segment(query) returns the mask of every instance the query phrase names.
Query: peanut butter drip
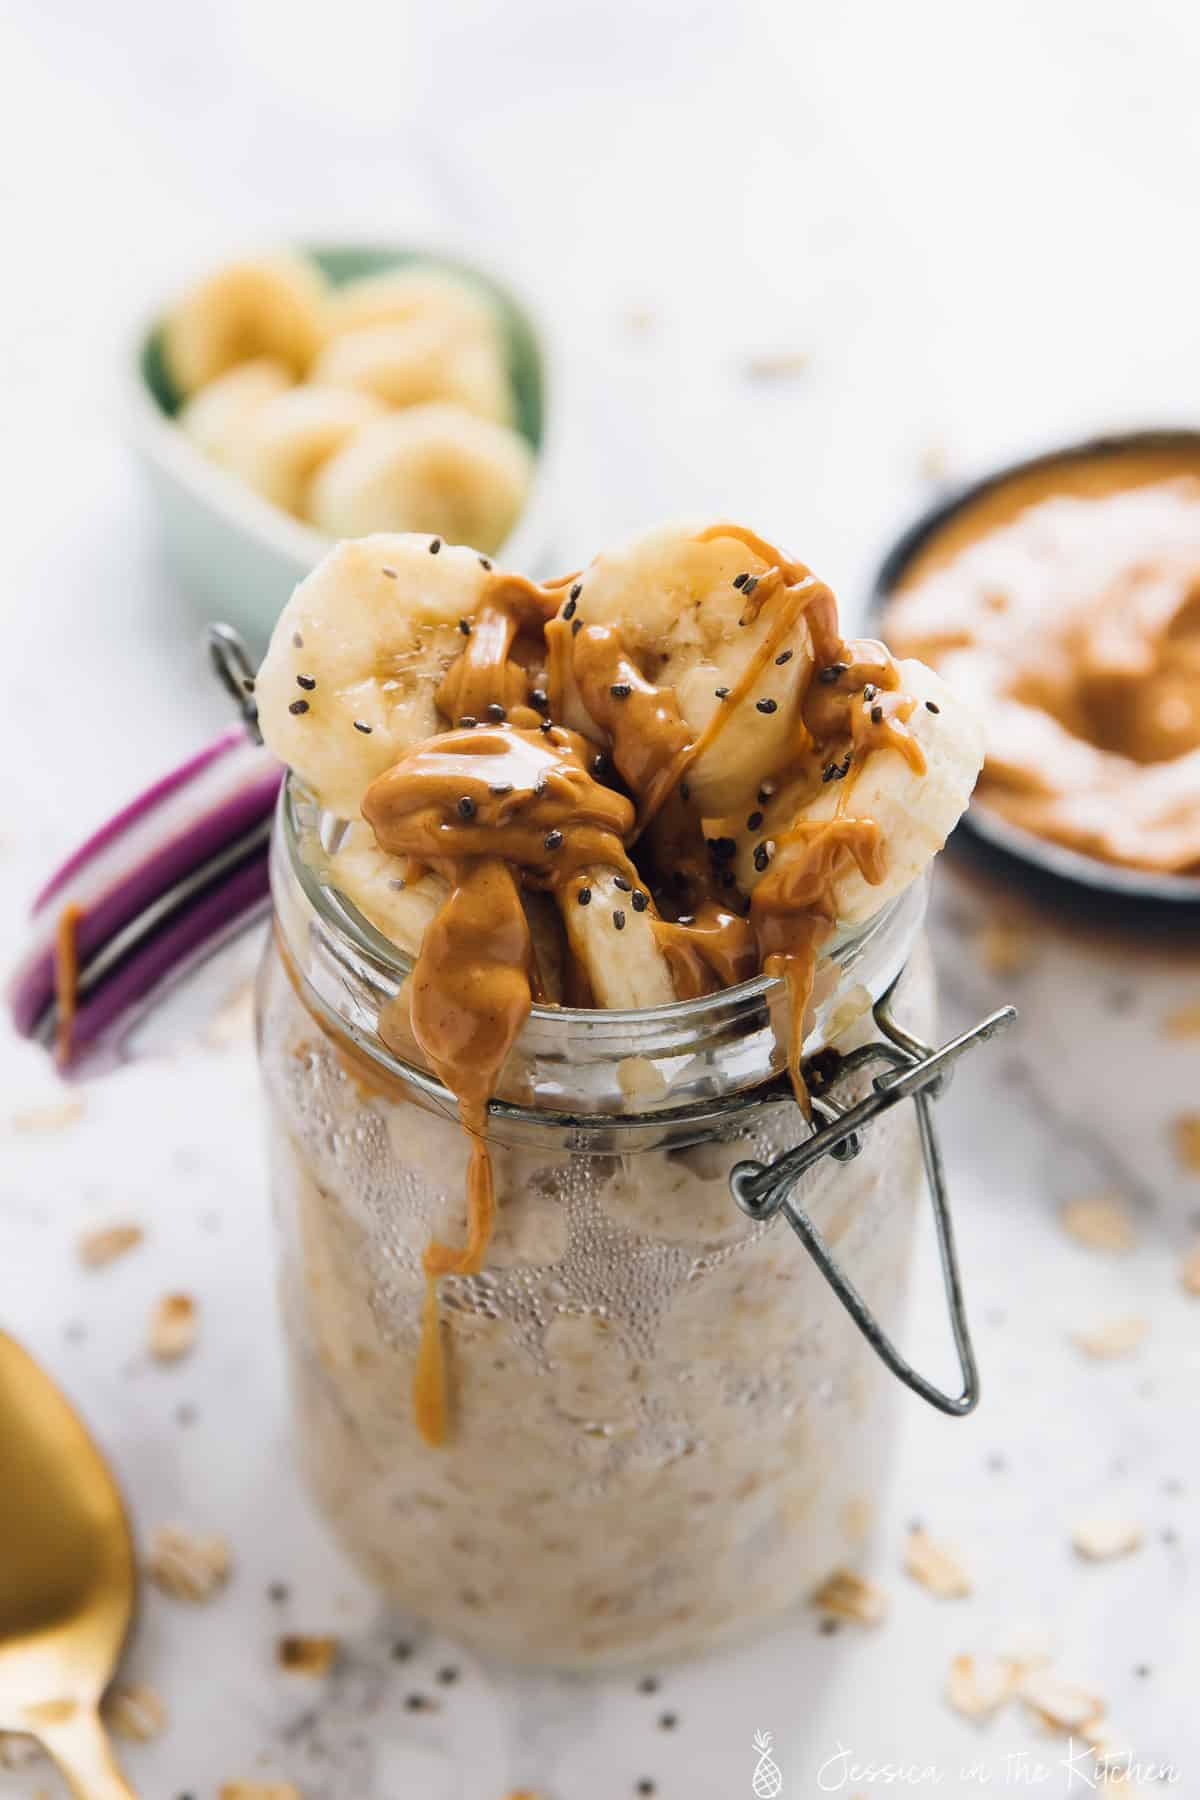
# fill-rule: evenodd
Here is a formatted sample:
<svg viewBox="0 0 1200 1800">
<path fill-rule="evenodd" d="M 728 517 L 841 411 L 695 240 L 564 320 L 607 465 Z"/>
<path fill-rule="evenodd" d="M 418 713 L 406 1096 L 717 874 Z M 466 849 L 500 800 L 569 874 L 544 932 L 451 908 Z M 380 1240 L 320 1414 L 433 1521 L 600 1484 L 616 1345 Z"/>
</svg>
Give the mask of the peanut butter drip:
<svg viewBox="0 0 1200 1800">
<path fill-rule="evenodd" d="M 60 1068 L 66 1067 L 72 1055 L 74 1025 L 78 1003 L 78 986 L 79 968 L 77 930 L 83 909 L 72 902 L 64 907 L 58 917 L 55 936 L 55 992 L 56 1014 L 55 1059 Z"/>
<path fill-rule="evenodd" d="M 800 1068 L 804 1017 L 810 1000 L 818 948 L 836 924 L 835 881 L 850 858 L 872 884 L 884 879 L 883 848 L 875 821 L 853 817 L 852 799 L 856 778 L 874 749 L 894 748 L 918 774 L 925 771 L 924 753 L 906 726 L 916 703 L 900 691 L 897 667 L 882 643 L 842 640 L 834 595 L 805 567 L 741 526 L 722 524 L 700 533 L 701 541 L 732 537 L 768 566 L 744 601 L 739 623 L 745 627 L 769 610 L 769 623 L 741 675 L 702 731 L 693 734 L 680 712 L 673 689 L 645 678 L 616 627 L 580 619 L 587 592 L 569 621 L 563 612 L 547 626 L 553 694 L 561 694 L 572 677 L 589 715 L 610 735 L 613 764 L 638 798 L 638 822 L 660 876 L 653 889 L 665 914 L 652 925 L 680 998 L 692 998 L 751 977 L 758 970 L 787 979 L 790 1012 L 789 1071 L 799 1102 L 809 1108 Z M 774 789 L 786 784 L 798 811 L 832 781 L 838 784 L 834 817 L 761 839 L 754 867 L 768 870 L 756 884 L 747 919 L 727 857 L 745 821 L 723 821 L 706 849 L 700 820 L 685 799 L 688 768 L 716 745 L 729 720 L 759 692 L 762 674 L 779 655 L 793 651 L 802 630 L 811 644 L 810 667 L 785 764 L 761 771 Z"/>
<path fill-rule="evenodd" d="M 438 708 L 453 724 L 465 719 L 484 721 L 495 708 L 519 725 L 536 726 L 541 712 L 530 696 L 537 693 L 545 654 L 543 628 L 557 606 L 557 595 L 520 577 L 496 573 L 473 620 L 463 620 L 465 642 L 462 654 L 451 664 L 435 696 Z"/>
<path fill-rule="evenodd" d="M 759 969 L 759 956 L 754 930 L 748 918 L 724 908 L 714 898 L 702 901 L 694 914 L 687 914 L 674 921 L 655 919 L 652 929 L 668 965 L 677 996 L 682 1000 L 695 998 L 752 979 Z"/>
<path fill-rule="evenodd" d="M 447 1427 L 446 1385 L 435 1283 L 441 1274 L 471 1274 L 480 1270 L 493 1229 L 495 1202 L 492 1162 L 486 1139 L 488 1101 L 535 997 L 533 951 L 517 875 L 534 887 L 556 889 L 589 865 L 631 870 L 622 842 L 635 817 L 630 801 L 592 779 L 582 760 L 593 753 L 583 740 L 562 728 L 523 730 L 507 724 L 448 732 L 417 745 L 370 786 L 361 807 L 382 849 L 438 871 L 450 886 L 450 895 L 426 930 L 410 984 L 411 1032 L 431 1067 L 459 1101 L 462 1122 L 472 1139 L 469 1169 L 467 1244 L 458 1250 L 434 1241 L 424 1255 L 428 1286 L 414 1391 L 418 1427 L 429 1444 L 443 1443 Z"/>
<path fill-rule="evenodd" d="M 411 981 L 410 1014 L 413 1034 L 435 1072 L 458 1098 L 462 1123 L 472 1139 L 467 1181 L 468 1223 L 466 1245 L 456 1249 L 435 1240 L 425 1250 L 424 1266 L 428 1281 L 415 1391 L 416 1420 L 421 1434 L 432 1446 L 444 1442 L 447 1426 L 446 1383 L 437 1308 L 436 1279 L 443 1274 L 467 1275 L 479 1272 L 492 1234 L 495 1208 L 493 1169 L 486 1139 L 487 1105 L 502 1066 L 533 1005 L 530 978 L 531 949 L 528 925 L 513 872 L 497 857 L 469 858 L 447 870 L 452 892 L 426 931 Z"/>
</svg>

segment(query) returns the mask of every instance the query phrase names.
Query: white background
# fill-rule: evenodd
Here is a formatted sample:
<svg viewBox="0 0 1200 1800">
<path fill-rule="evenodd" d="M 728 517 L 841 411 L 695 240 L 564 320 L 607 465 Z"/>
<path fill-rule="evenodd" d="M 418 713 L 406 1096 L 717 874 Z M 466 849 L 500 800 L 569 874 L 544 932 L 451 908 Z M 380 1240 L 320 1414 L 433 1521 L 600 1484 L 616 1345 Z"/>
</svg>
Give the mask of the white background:
<svg viewBox="0 0 1200 1800">
<path fill-rule="evenodd" d="M 140 782 L 226 719 L 197 652 L 196 623 L 164 574 L 122 438 L 122 382 L 132 324 L 189 272 L 237 247 L 310 234 L 447 238 L 515 273 L 545 314 L 563 356 L 556 410 L 566 472 L 558 544 L 567 567 L 617 532 L 676 510 L 739 512 L 813 562 L 855 609 L 886 540 L 930 494 L 929 466 L 961 472 L 1026 447 L 1106 425 L 1195 417 L 1200 387 L 1196 220 L 1200 15 L 1186 5 L 1101 3 L 700 5 L 680 0 L 404 4 L 45 4 L 8 0 L 0 45 L 0 172 L 5 252 L 0 298 L 5 623 L 0 679 L 0 918 L 12 950 L 35 875 Z M 773 1729 L 787 1794 L 808 1796 L 839 1735 L 867 1756 L 943 1764 L 953 1794 L 962 1755 L 983 1755 L 1002 1788 L 1007 1750 L 1062 1754 L 1016 1714 L 983 1737 L 950 1717 L 938 1696 L 950 1654 L 984 1646 L 1021 1619 L 1052 1628 L 1065 1673 L 1097 1680 L 1140 1750 L 1183 1766 L 1183 1792 L 1200 1791 L 1190 1560 L 1197 1321 L 1171 1275 L 1200 1186 L 1171 1167 L 1164 1122 L 1198 1091 L 1193 1051 L 1164 1052 L 1157 1021 L 1172 995 L 1200 983 L 1195 959 L 1134 963 L 1131 943 L 1067 944 L 1050 921 L 1018 1056 L 958 1084 L 950 1129 L 990 1395 L 977 1421 L 947 1425 L 905 1400 L 908 1433 L 879 1558 L 894 1617 L 874 1639 L 817 1638 L 810 1620 L 771 1644 L 668 1678 L 674 1735 L 632 1685 L 532 1682 L 469 1665 L 439 1715 L 406 1715 L 404 1693 L 430 1690 L 446 1648 L 424 1645 L 411 1674 L 388 1661 L 388 1633 L 290 1484 L 276 1355 L 251 1058 L 198 1048 L 97 1085 L 75 1131 L 38 1141 L 4 1134 L 0 1200 L 0 1312 L 66 1381 L 115 1455 L 142 1529 L 174 1516 L 232 1535 L 241 1570 L 226 1598 L 194 1616 L 151 1598 L 131 1666 L 167 1694 L 173 1726 L 135 1761 L 147 1795 L 204 1797 L 266 1756 L 313 1800 L 494 1799 L 524 1781 L 561 1800 L 610 1800 L 652 1775 L 664 1800 L 750 1793 L 752 1730 Z M 1096 1172 L 1128 1189 L 1144 1215 L 1143 1248 L 1118 1271 L 1062 1243 L 1053 1205 Z M 347 1636 L 349 1668 L 327 1694 L 274 1673 L 268 1580 L 291 1582 L 293 1624 Z M 960 1542 L 980 1581 L 976 1601 L 940 1609 L 897 1573 L 897 1544 L 911 1514 Z M 1071 1511 L 1114 1485 L 1147 1522 L 1148 1547 L 1121 1567 L 1079 1570 L 1065 1545 Z M 997 898 L 959 877 L 939 943 L 954 1015 L 999 997 L 972 952 L 978 920 Z M 1153 1311 L 1156 1335 L 1138 1363 L 1098 1372 L 1069 1359 L 1063 1332 L 1092 1309 Z M 192 1365 L 166 1376 L 141 1357 L 144 1313 L 168 1285 L 201 1295 L 205 1337 Z M 131 1213 L 154 1222 L 147 1250 L 101 1278 L 76 1273 L 70 1247 L 79 1224 Z M 31 1050 L 4 1045 L 5 1116 L 51 1094 L 52 1079 Z M 748 358 L 801 351 L 810 361 L 793 377 L 752 379 Z M 923 1276 L 916 1311 L 936 1355 L 936 1286 Z M 0 1779 L 0 1795 L 31 1793 L 38 1772 Z M 1033 1791 L 1066 1791 L 1059 1768 Z"/>
</svg>

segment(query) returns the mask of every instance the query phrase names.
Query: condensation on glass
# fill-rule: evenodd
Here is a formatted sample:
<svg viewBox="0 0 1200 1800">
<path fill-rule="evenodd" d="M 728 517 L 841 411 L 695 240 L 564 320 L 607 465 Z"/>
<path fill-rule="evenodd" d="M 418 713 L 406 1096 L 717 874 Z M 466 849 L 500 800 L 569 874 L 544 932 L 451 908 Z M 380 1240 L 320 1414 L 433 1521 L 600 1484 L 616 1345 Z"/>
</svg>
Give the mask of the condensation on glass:
<svg viewBox="0 0 1200 1800">
<path fill-rule="evenodd" d="M 260 979 L 260 1029 L 281 1250 L 281 1291 L 302 1457 L 315 1494 L 353 1558 L 397 1604 L 474 1646 L 520 1660 L 586 1668 L 695 1651 L 763 1625 L 860 1552 L 870 1528 L 897 1399 L 893 1384 L 781 1219 L 757 1224 L 736 1209 L 728 1184 L 735 1163 L 772 1158 L 807 1135 L 799 1110 L 779 1081 L 784 999 L 768 981 L 644 1014 L 535 1011 L 506 1070 L 492 1127 L 500 1218 L 484 1272 L 440 1284 L 453 1407 L 450 1442 L 432 1450 L 417 1435 L 411 1398 L 424 1286 L 420 1256 L 432 1236 L 457 1242 L 465 1228 L 466 1141 L 445 1092 L 383 1048 L 378 1022 L 405 974 L 393 950 L 323 882 L 317 825 L 287 793 L 272 855 L 277 926 Z M 798 1197 L 887 1330 L 896 1325 L 923 1171 L 911 1106 L 876 1120 L 854 1162 L 823 1161 L 804 1178 Z M 874 1036 L 871 1006 L 904 968 L 895 1011 L 918 1037 L 931 1034 L 933 998 L 920 884 L 829 957 L 818 978 L 813 1042 L 846 1050 Z M 730 1115 L 730 1102 L 761 1087 L 770 1098 Z"/>
</svg>

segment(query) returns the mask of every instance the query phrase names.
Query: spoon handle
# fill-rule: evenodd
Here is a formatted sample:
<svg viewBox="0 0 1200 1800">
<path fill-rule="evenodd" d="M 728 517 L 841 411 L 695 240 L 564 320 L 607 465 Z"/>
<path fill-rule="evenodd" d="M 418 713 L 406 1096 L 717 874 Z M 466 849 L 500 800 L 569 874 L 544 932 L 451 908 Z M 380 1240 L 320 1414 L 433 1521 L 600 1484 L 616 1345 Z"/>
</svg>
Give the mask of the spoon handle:
<svg viewBox="0 0 1200 1800">
<path fill-rule="evenodd" d="M 139 1800 L 122 1775 L 113 1756 L 107 1735 L 93 1706 L 79 1705 L 65 1718 L 39 1721 L 36 1729 L 43 1745 L 65 1776 L 76 1800 Z"/>
</svg>

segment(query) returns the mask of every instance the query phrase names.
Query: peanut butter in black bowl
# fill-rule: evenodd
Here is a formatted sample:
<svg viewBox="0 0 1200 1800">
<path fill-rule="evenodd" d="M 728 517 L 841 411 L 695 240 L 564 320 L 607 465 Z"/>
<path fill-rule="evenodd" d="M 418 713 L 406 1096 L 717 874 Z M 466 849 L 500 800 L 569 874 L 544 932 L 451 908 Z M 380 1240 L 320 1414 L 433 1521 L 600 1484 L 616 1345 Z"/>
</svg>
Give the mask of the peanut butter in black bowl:
<svg viewBox="0 0 1200 1800">
<path fill-rule="evenodd" d="M 893 546 L 876 579 L 872 605 L 897 651 L 929 662 L 976 704 L 987 725 L 987 761 L 966 824 L 990 845 L 1060 879 L 1129 899 L 1200 905 L 1200 431 L 1170 430 L 1101 438 L 1032 458 L 971 485 L 927 513 Z"/>
</svg>

